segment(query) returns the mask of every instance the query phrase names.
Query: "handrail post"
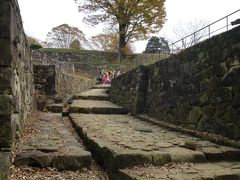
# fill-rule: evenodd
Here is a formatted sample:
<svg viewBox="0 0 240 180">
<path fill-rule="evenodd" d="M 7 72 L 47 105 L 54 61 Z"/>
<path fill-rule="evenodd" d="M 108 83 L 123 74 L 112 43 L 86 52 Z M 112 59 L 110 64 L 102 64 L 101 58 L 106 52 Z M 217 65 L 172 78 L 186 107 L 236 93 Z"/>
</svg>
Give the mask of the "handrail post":
<svg viewBox="0 0 240 180">
<path fill-rule="evenodd" d="M 196 43 L 196 32 L 195 31 L 193 35 L 194 37 L 193 36 L 194 40 L 193 38 L 194 44 L 193 42 L 194 46 Z"/>
<path fill-rule="evenodd" d="M 228 16 L 226 16 L 226 20 L 227 26 L 226 27 L 228 32 Z"/>
<path fill-rule="evenodd" d="M 210 26 L 209 24 L 208 29 L 208 33 L 209 39 L 211 34 Z"/>
</svg>

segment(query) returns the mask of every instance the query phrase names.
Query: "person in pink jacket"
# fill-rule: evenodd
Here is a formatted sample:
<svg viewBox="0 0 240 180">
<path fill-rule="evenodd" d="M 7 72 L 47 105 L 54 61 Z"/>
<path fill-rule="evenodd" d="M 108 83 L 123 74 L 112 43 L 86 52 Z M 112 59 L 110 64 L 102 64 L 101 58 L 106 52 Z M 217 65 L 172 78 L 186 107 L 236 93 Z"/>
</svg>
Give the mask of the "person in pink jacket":
<svg viewBox="0 0 240 180">
<path fill-rule="evenodd" d="M 110 77 L 108 72 L 107 71 L 105 79 L 104 84 L 110 84 Z"/>
</svg>

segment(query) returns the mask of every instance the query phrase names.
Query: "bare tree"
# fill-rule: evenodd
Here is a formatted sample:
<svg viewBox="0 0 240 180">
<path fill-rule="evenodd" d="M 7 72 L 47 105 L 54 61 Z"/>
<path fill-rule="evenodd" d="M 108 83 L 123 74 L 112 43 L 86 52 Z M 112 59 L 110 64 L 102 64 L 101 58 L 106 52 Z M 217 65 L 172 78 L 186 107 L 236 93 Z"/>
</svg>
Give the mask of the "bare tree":
<svg viewBox="0 0 240 180">
<path fill-rule="evenodd" d="M 79 47 L 82 47 L 83 44 L 87 42 L 86 41 L 84 33 L 76 27 L 72 27 L 67 24 L 63 24 L 56 27 L 52 28 L 51 32 L 48 32 L 45 46 L 49 47 L 58 48 L 70 48 L 70 45 L 75 41 L 76 43 L 76 41 L 80 42 Z"/>
<path fill-rule="evenodd" d="M 180 45 L 181 43 L 182 47 L 175 47 L 178 48 L 183 49 L 191 46 L 197 43 L 207 35 L 207 28 L 203 28 L 208 24 L 205 20 L 195 20 L 185 24 L 181 24 L 181 23 L 176 27 L 174 27 L 173 31 L 175 35 L 175 41 L 178 40 L 180 40 Z"/>
</svg>

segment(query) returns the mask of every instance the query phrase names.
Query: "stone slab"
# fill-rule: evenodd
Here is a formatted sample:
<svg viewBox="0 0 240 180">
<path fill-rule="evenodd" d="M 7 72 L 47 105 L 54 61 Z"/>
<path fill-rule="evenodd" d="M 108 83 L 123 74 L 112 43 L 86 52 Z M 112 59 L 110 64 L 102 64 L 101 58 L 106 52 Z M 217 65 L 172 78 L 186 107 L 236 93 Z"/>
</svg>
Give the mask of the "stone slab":
<svg viewBox="0 0 240 180">
<path fill-rule="evenodd" d="M 120 106 L 116 105 L 109 101 L 105 101 L 89 100 L 73 100 L 73 101 L 69 108 L 69 112 L 72 113 L 83 113 L 92 114 L 90 113 L 99 114 L 125 114 L 129 112 L 124 108 Z"/>
<path fill-rule="evenodd" d="M 63 104 L 62 103 L 58 103 L 56 104 L 52 104 L 47 106 L 48 111 L 56 113 L 62 113 L 63 111 Z"/>
<path fill-rule="evenodd" d="M 163 166 L 141 166 L 128 168 L 120 170 L 116 176 L 118 180 L 158 180 L 163 179 L 163 180 L 167 179 L 178 180 L 206 179 L 217 180 L 221 179 L 222 180 L 228 180 L 232 179 L 235 180 L 240 179 L 240 162 L 219 162 L 215 163 L 201 163 L 197 164 L 189 163 L 185 163 L 167 164 Z"/>
<path fill-rule="evenodd" d="M 165 129 L 147 122 L 141 121 L 131 116 L 125 115 L 111 115 L 89 114 L 70 114 L 70 118 L 74 124 L 78 132 L 99 163 L 103 165 L 106 168 L 118 169 L 124 167 L 148 163 L 156 165 L 162 165 L 171 162 L 205 162 L 209 160 L 215 161 L 219 160 L 230 159 L 234 160 L 239 159 L 239 154 L 240 150 L 235 148 L 222 146 L 207 141 L 203 141 L 198 138 Z M 187 145 L 192 143 L 197 144 L 197 149 L 189 149 L 189 145 Z M 206 151 L 207 148 L 215 149 L 215 151 Z"/>
<path fill-rule="evenodd" d="M 180 126 L 174 125 L 174 124 L 151 117 L 145 114 L 138 114 L 133 116 L 144 121 L 152 123 L 162 127 L 164 127 L 173 131 L 181 132 L 182 133 L 197 137 L 201 139 L 207 140 L 213 142 L 217 144 L 219 144 L 232 147 L 240 148 L 240 142 L 236 140 L 230 139 L 223 136 L 217 134 L 211 133 L 204 131 L 200 131 L 187 128 Z"/>
<path fill-rule="evenodd" d="M 74 95 L 74 99 L 79 99 L 94 100 L 109 100 L 109 96 L 110 95 L 106 94 L 106 89 L 90 89 L 90 90 Z"/>
<path fill-rule="evenodd" d="M 35 131 L 34 136 L 25 137 L 23 141 L 16 148 L 17 154 L 15 158 L 14 164 L 19 166 L 23 165 L 24 166 L 51 167 L 55 167 L 59 170 L 75 170 L 80 169 L 84 167 L 90 167 L 92 161 L 92 157 L 90 152 L 86 150 L 83 144 L 79 142 L 73 134 L 69 124 L 62 118 L 60 113 L 41 113 L 39 119 L 34 124 Z"/>
<path fill-rule="evenodd" d="M 98 84 L 96 85 L 95 85 L 91 88 L 96 89 L 108 89 L 112 86 L 109 84 Z"/>
<path fill-rule="evenodd" d="M 7 180 L 8 178 L 8 176 L 11 164 L 11 158 L 12 156 L 10 152 L 0 152 L 0 180 L 5 180 L 5 179 Z"/>
</svg>

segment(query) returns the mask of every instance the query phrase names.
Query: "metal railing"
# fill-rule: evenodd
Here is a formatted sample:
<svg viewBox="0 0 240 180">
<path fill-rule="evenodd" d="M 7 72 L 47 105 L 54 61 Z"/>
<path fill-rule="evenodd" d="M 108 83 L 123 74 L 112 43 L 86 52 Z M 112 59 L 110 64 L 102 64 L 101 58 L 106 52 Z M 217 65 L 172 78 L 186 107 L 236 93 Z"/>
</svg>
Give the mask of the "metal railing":
<svg viewBox="0 0 240 180">
<path fill-rule="evenodd" d="M 239 18 L 240 18 L 240 9 L 237 10 L 219 19 L 200 29 L 185 37 L 178 40 L 171 44 L 170 43 L 171 53 L 174 54 L 175 54 L 186 48 L 196 44 L 213 36 L 229 30 L 233 28 L 233 24 L 232 26 L 231 23 L 228 23 L 234 21 Z"/>
</svg>

